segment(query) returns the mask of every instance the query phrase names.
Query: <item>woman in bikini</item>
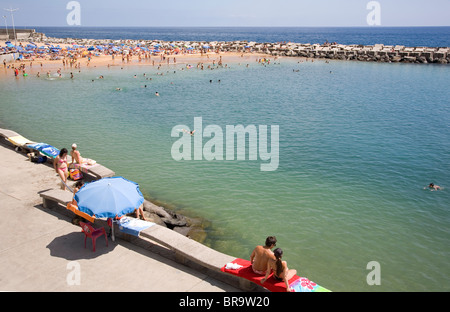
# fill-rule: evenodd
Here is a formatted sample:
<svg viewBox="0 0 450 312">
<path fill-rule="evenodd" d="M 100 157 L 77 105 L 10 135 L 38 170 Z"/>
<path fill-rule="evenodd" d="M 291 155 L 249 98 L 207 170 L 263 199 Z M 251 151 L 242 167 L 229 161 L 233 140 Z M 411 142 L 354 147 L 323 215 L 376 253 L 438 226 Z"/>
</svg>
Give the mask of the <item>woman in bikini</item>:
<svg viewBox="0 0 450 312">
<path fill-rule="evenodd" d="M 279 247 L 274 250 L 274 255 L 277 260 L 269 260 L 267 269 L 265 277 L 261 281 L 262 284 L 267 280 L 272 270 L 273 270 L 273 276 L 275 280 L 280 281 L 284 281 L 286 287 L 286 291 L 289 292 L 291 291 L 288 281 L 298 272 L 292 268 L 292 270 L 288 269 L 286 261 L 281 260 L 283 252 Z"/>
<path fill-rule="evenodd" d="M 69 174 L 68 171 L 67 158 L 67 154 L 68 152 L 66 148 L 63 148 L 55 159 L 54 162 L 54 166 L 56 173 L 58 173 L 62 181 L 65 183 L 67 182 L 67 178 Z M 64 184 L 63 183 L 62 187 L 63 190 L 67 190 Z"/>
</svg>

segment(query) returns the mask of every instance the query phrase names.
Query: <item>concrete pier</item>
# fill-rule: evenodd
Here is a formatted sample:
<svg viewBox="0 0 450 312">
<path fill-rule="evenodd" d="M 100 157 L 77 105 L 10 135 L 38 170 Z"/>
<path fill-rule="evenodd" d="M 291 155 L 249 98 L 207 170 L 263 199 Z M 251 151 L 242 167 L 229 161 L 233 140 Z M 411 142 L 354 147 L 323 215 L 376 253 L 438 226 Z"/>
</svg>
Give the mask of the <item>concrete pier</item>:
<svg viewBox="0 0 450 312">
<path fill-rule="evenodd" d="M 209 272 L 200 270 L 184 263 L 184 257 L 176 255 L 172 250 L 157 243 L 143 238 L 121 236 L 119 230 L 116 241 L 109 239 L 107 247 L 104 239 L 98 238 L 95 252 L 92 252 L 92 240 L 88 239 L 86 249 L 84 245 L 84 235 L 81 231 L 80 227 L 71 223 L 72 216 L 65 214 L 69 211 L 63 207 L 43 208 L 40 193 L 58 185 L 59 179 L 50 165 L 32 163 L 24 153 L 18 153 L 7 141 L 0 138 L 0 154 L 2 161 L 0 165 L 0 211 L 2 215 L 0 222 L 0 291 L 49 292 L 97 292 L 101 291 L 128 292 L 230 292 L 242 291 L 240 288 L 220 280 L 227 277 L 223 272 L 222 278 L 216 278 Z M 172 231 L 174 241 L 185 240 L 189 243 L 196 244 L 188 239 Z"/>
<path fill-rule="evenodd" d="M 11 40 L 11 41 L 16 39 L 18 41 L 25 40 L 33 40 L 38 38 L 43 39 L 44 35 L 35 31 L 35 29 L 15 29 L 8 27 L 8 29 L 4 28 L 0 28 L 0 40 Z M 14 36 L 15 33 L 16 38 Z"/>
</svg>

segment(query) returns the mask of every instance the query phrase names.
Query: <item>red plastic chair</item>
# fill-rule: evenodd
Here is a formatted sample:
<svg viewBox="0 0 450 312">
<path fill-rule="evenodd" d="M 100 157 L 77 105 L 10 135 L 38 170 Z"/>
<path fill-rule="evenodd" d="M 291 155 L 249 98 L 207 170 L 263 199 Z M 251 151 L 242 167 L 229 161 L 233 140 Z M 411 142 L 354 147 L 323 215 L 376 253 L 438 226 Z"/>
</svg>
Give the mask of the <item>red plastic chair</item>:
<svg viewBox="0 0 450 312">
<path fill-rule="evenodd" d="M 91 237 L 93 246 L 93 251 L 95 252 L 96 243 L 95 243 L 97 238 L 103 235 L 105 236 L 106 244 L 107 247 L 108 245 L 108 240 L 107 238 L 105 229 L 103 227 L 101 228 L 96 229 L 94 228 L 89 224 L 82 222 L 80 222 L 80 224 L 82 231 L 85 235 L 85 249 L 86 247 L 86 241 L 87 237 Z"/>
</svg>

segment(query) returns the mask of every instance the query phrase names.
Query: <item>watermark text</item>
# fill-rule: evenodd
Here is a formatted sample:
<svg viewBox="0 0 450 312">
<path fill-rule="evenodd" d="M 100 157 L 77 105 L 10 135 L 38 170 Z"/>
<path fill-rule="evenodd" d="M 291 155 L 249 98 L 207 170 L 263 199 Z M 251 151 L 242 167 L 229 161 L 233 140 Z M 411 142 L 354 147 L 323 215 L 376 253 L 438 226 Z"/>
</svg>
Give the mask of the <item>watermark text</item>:
<svg viewBox="0 0 450 312">
<path fill-rule="evenodd" d="M 267 125 L 248 125 L 244 127 L 243 125 L 227 125 L 225 129 L 225 135 L 222 127 L 215 125 L 209 125 L 203 128 L 203 122 L 202 117 L 194 117 L 194 128 L 192 131 L 187 125 L 178 125 L 174 127 L 171 132 L 171 137 L 178 137 L 179 139 L 173 143 L 171 151 L 172 158 L 177 161 L 184 160 L 205 160 L 209 161 L 216 160 L 222 161 L 243 160 L 255 161 L 260 160 L 263 162 L 260 166 L 260 171 L 274 171 L 278 169 L 279 163 L 279 125 L 274 125 L 270 126 L 270 151 L 268 146 L 269 134 L 269 130 Z M 204 142 L 205 137 L 208 141 Z"/>
<path fill-rule="evenodd" d="M 377 1 L 369 1 L 367 5 L 366 10 L 371 10 L 367 16 L 367 24 L 370 26 L 380 26 L 381 24 L 381 4 Z"/>
<path fill-rule="evenodd" d="M 66 8 L 67 10 L 71 10 L 68 14 L 66 20 L 67 24 L 70 26 L 77 26 L 81 25 L 81 6 L 79 2 L 77 1 L 71 1 L 67 3 Z"/>
</svg>

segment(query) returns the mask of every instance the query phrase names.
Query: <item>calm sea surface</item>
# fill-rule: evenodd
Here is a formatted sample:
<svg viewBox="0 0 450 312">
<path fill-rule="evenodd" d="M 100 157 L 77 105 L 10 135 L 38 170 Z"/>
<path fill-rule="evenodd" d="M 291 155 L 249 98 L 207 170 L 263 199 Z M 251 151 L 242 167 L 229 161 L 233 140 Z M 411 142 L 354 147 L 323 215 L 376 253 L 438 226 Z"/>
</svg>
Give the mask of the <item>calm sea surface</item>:
<svg viewBox="0 0 450 312">
<path fill-rule="evenodd" d="M 287 41 L 299 43 L 312 43 L 337 42 L 341 44 L 357 44 L 370 45 L 382 43 L 386 45 L 394 45 L 440 47 L 450 47 L 450 27 L 272 27 L 149 27 L 27 27 L 34 28 L 38 32 L 45 33 L 48 37 L 67 38 L 112 39 L 116 40 L 123 39 L 177 41 L 181 40 L 188 41 L 233 41 L 276 42 Z"/>
<path fill-rule="evenodd" d="M 205 244 L 230 255 L 248 258 L 255 245 L 262 244 L 268 235 L 275 235 L 289 265 L 302 275 L 334 291 L 450 291 L 450 285 L 450 114 L 449 67 L 438 65 L 385 64 L 332 61 L 301 62 L 297 59 L 283 58 L 279 64 L 262 65 L 245 57 L 241 63 L 211 70 L 188 69 L 181 64 L 160 68 L 149 66 L 112 67 L 104 70 L 82 68 L 72 81 L 66 69 L 61 79 L 30 76 L 14 79 L 12 73 L 0 82 L 0 127 L 12 129 L 33 140 L 46 142 L 61 148 L 76 142 L 82 154 L 94 159 L 139 184 L 143 192 L 152 199 L 161 201 L 183 214 L 204 218 L 207 235 Z M 225 131 L 227 125 L 278 125 L 280 130 L 279 166 L 277 171 L 263 172 L 259 168 L 263 161 L 174 161 L 171 155 L 171 147 L 178 139 L 171 136 L 172 128 L 183 124 L 193 129 L 195 117 L 202 117 L 203 127 L 216 124 Z M 370 271 L 366 267 L 370 261 L 378 261 L 381 267 L 381 286 L 368 286 L 366 278 Z M 441 185 L 444 190 L 433 192 L 423 189 L 431 182 Z"/>
</svg>

